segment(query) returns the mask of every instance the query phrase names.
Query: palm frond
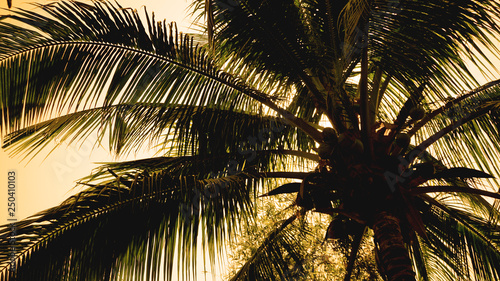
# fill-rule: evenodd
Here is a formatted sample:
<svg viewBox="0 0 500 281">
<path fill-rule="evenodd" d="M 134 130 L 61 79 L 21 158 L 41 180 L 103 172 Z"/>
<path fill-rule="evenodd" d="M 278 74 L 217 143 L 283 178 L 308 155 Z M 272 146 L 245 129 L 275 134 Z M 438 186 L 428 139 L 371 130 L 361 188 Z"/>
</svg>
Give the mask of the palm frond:
<svg viewBox="0 0 500 281">
<path fill-rule="evenodd" d="M 172 146 L 176 148 L 175 155 L 193 155 L 198 154 L 235 152 L 239 150 L 244 151 L 251 149 L 257 150 L 257 146 L 273 148 L 282 147 L 297 149 L 296 145 L 310 147 L 312 141 L 308 138 L 296 139 L 295 135 L 297 131 L 286 123 L 284 119 L 270 116 L 266 117 L 233 110 L 226 110 L 196 106 L 136 103 L 132 104 L 122 104 L 89 109 L 68 114 L 18 130 L 6 136 L 4 143 L 4 147 L 11 150 L 13 154 L 22 153 L 30 154 L 38 152 L 54 140 L 71 142 L 83 140 L 89 136 L 97 133 L 98 141 L 102 142 L 106 136 L 109 136 L 110 151 L 125 154 L 133 149 L 138 150 L 145 144 L 152 143 L 159 144 L 163 147 Z M 253 138 L 252 145 L 246 142 Z M 253 148 L 240 147 L 244 144 Z"/>
<path fill-rule="evenodd" d="M 86 183 L 101 180 L 109 179 L 114 177 L 110 172 L 121 174 L 134 173 L 155 173 L 167 171 L 173 177 L 180 177 L 184 175 L 194 175 L 201 179 L 207 179 L 220 177 L 234 175 L 243 171 L 250 171 L 265 178 L 287 178 L 286 173 L 294 175 L 298 174 L 302 175 L 306 173 L 294 173 L 293 170 L 297 169 L 297 165 L 312 166 L 313 162 L 304 158 L 304 153 L 295 153 L 295 151 L 271 150 L 259 150 L 257 151 L 244 151 L 245 153 L 238 152 L 219 154 L 195 155 L 176 157 L 158 157 L 135 160 L 123 162 L 116 162 L 104 163 L 96 169 L 93 174 L 79 180 L 82 183 Z M 285 170 L 290 172 L 279 172 Z"/>
<path fill-rule="evenodd" d="M 388 72 L 390 68 L 397 71 L 397 78 L 408 77 L 408 80 L 418 81 L 422 79 L 430 79 L 430 88 L 443 89 L 442 84 L 451 89 L 461 83 L 471 82 L 472 77 L 463 63 L 463 57 L 473 57 L 474 53 L 470 50 L 476 50 L 481 58 L 487 59 L 479 49 L 484 46 L 496 52 L 498 51 L 488 36 L 493 35 L 498 30 L 494 15 L 499 8 L 498 3 L 479 1 L 454 1 L 453 3 L 437 0 L 424 3 L 412 1 L 374 1 L 374 7 L 371 14 L 372 18 L 369 35 L 373 52 L 373 57 L 380 58 L 379 65 Z M 425 17 L 425 21 L 418 22 L 421 17 Z"/>
<path fill-rule="evenodd" d="M 315 46 L 309 42 L 307 32 L 304 28 L 303 10 L 298 4 L 291 1 L 281 1 L 265 2 L 257 4 L 250 1 L 243 1 L 227 3 L 219 0 L 214 7 L 216 27 L 215 38 L 218 42 L 218 55 L 223 58 L 227 58 L 236 61 L 242 58 L 246 66 L 250 66 L 254 71 L 261 72 L 270 71 L 276 77 L 287 80 L 291 83 L 302 81 L 314 100 L 324 109 L 326 105 L 324 97 L 321 92 L 323 86 L 312 78 L 309 73 L 315 63 L 320 63 L 308 48 Z"/>
<path fill-rule="evenodd" d="M 429 267 L 428 257 L 425 256 L 425 251 L 426 250 L 422 249 L 422 246 L 420 242 L 420 238 L 419 238 L 412 240 L 410 246 L 410 254 L 413 261 L 415 270 L 418 278 L 420 279 L 418 280 L 429 281 L 430 279 L 430 272 L 432 272 Z"/>
<path fill-rule="evenodd" d="M 429 121 L 425 127 L 422 127 L 416 135 L 416 142 L 425 145 L 430 144 L 429 151 L 445 164 L 452 167 L 468 167 L 484 171 L 495 177 L 486 181 L 481 181 L 481 183 L 493 186 L 497 186 L 499 173 L 497 162 L 500 151 L 498 144 L 498 133 L 497 122 L 495 115 L 497 110 L 498 90 L 498 86 L 492 86 L 485 89 L 475 95 L 471 95 L 462 100 L 458 99 L 457 105 L 451 106 L 441 114 L 435 116 Z M 481 187 L 490 192 L 496 192 L 496 189 Z M 412 150 L 414 154 L 417 154 L 417 150 Z M 421 151 L 421 146 L 418 150 Z"/>
<path fill-rule="evenodd" d="M 87 280 L 111 280 L 124 273 L 123 280 L 136 280 L 135 278 L 144 276 L 150 280 L 160 280 L 160 276 L 171 280 L 172 273 L 176 270 L 186 276 L 191 276 L 191 269 L 196 264 L 198 244 L 201 240 L 205 251 L 213 258 L 218 249 L 216 245 L 220 245 L 238 224 L 237 222 L 251 214 L 251 195 L 256 185 L 255 177 L 250 174 L 241 173 L 225 177 L 210 179 L 198 179 L 194 176 L 172 177 L 166 171 L 154 173 L 116 174 L 114 179 L 100 182 L 73 196 L 58 206 L 39 213 L 14 225 L 16 232 L 12 234 L 10 225 L 4 225 L 0 231 L 1 272 L 3 280 L 31 280 L 42 277 L 48 280 L 65 280 L 79 278 Z M 9 254 L 13 250 L 15 259 L 13 264 Z M 9 241 L 15 241 L 14 250 Z M 10 272 L 14 263 L 17 268 Z M 176 269 L 173 261 L 178 261 Z"/>
<path fill-rule="evenodd" d="M 304 127 L 307 134 L 319 140 L 319 132 L 304 121 L 274 103 L 275 99 L 246 84 L 240 79 L 217 68 L 203 49 L 193 45 L 191 38 L 175 32 L 172 25 L 148 23 L 149 31 L 145 29 L 136 12 L 116 7 L 106 3 L 89 6 L 76 2 L 70 2 L 51 6 L 43 6 L 44 10 L 56 19 L 41 16 L 35 13 L 22 10 L 13 18 L 37 28 L 42 32 L 31 31 L 31 40 L 9 39 L 14 44 L 3 44 L 0 69 L 4 72 L 1 93 L 2 121 L 4 125 L 3 134 L 25 128 L 52 117 L 74 112 L 79 113 L 95 108 L 102 108 L 139 103 L 171 105 L 204 106 L 221 109 L 251 112 L 256 112 L 262 103 L 276 111 L 298 127 Z M 1 23 L 1 34 L 21 34 L 25 30 L 15 30 L 13 25 Z M 116 116 L 115 126 L 120 119 Z M 116 31 L 112 36 L 107 34 Z"/>
<path fill-rule="evenodd" d="M 446 188 L 454 188 L 454 187 L 463 191 L 472 191 L 470 192 L 456 192 L 450 191 L 439 197 L 452 198 L 460 201 L 463 208 L 467 208 L 471 213 L 480 214 L 483 216 L 488 217 L 494 222 L 500 220 L 500 209 L 492 204 L 490 199 L 487 199 L 480 195 L 482 193 L 487 196 L 492 194 L 492 192 L 488 191 L 486 187 L 482 185 L 482 182 L 475 182 L 459 177 L 455 178 L 448 178 L 438 181 L 438 184 L 446 184 Z M 424 151 L 419 157 L 423 161 L 429 163 L 433 163 L 436 171 L 435 172 L 443 171 L 449 169 L 443 162 L 434 157 L 429 153 Z M 431 186 L 422 186 L 418 188 L 426 188 Z M 409 192 L 417 191 L 418 187 Z"/>
<path fill-rule="evenodd" d="M 435 200 L 429 197 L 425 197 L 434 207 L 424 215 L 424 219 L 428 228 L 429 241 L 423 241 L 426 246 L 434 249 L 434 259 L 441 259 L 452 270 L 454 274 L 460 278 L 476 278 L 482 280 L 497 280 L 500 273 L 495 265 L 499 263 L 500 256 L 499 231 L 500 229 L 498 225 L 493 225 L 486 219 L 465 211 L 457 209 Z"/>
<path fill-rule="evenodd" d="M 366 229 L 366 227 L 361 227 L 359 233 L 354 234 L 354 240 L 351 247 L 345 276 L 344 277 L 344 281 L 348 281 L 351 279 L 351 275 L 353 271 L 356 259 L 357 259 L 361 244 L 362 240 L 363 240 Z"/>
<path fill-rule="evenodd" d="M 438 141 L 443 137 L 454 131 L 455 129 L 462 128 L 466 126 L 468 122 L 471 122 L 473 127 L 476 122 L 480 122 L 483 120 L 480 118 L 487 114 L 492 110 L 495 110 L 498 106 L 498 100 L 494 100 L 486 103 L 477 105 L 468 109 L 468 110 L 463 112 L 458 118 L 454 120 L 448 125 L 439 130 L 415 147 L 412 152 L 409 152 L 408 155 L 414 154 L 415 155 L 418 150 L 420 152 L 426 150 L 430 146 Z M 493 124 L 485 124 L 489 126 L 484 129 L 490 129 Z M 413 155 L 412 161 L 416 158 Z M 496 135 L 491 134 L 492 138 Z M 475 128 L 480 130 L 484 128 Z M 477 133 L 477 131 L 473 133 Z"/>
<path fill-rule="evenodd" d="M 412 127 L 408 134 L 413 134 L 423 127 L 424 125 L 436 116 L 444 112 L 448 109 L 463 101 L 463 100 L 470 99 L 477 96 L 477 95 L 483 93 L 487 93 L 482 97 L 488 96 L 492 93 L 491 89 L 496 87 L 500 84 L 500 80 L 494 80 L 464 94 L 452 99 L 442 106 L 428 113 Z M 465 106 L 465 102 L 461 107 Z M 490 92 L 486 92 L 487 89 Z"/>
</svg>

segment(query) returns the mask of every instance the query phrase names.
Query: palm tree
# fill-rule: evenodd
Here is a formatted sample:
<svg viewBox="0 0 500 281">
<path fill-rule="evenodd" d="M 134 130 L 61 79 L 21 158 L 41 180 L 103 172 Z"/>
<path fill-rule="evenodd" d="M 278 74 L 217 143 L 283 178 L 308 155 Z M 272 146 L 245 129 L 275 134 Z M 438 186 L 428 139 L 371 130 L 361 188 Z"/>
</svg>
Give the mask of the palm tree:
<svg viewBox="0 0 500 281">
<path fill-rule="evenodd" d="M 87 188 L 58 205 L 0 230 L 0 280 L 169 280 L 176 270 L 185 279 L 192 277 L 199 246 L 215 262 L 224 244 L 237 234 L 242 221 L 252 220 L 257 198 L 292 194 L 293 199 L 282 213 L 290 216 L 277 222 L 231 280 L 297 280 L 304 271 L 301 244 L 312 213 L 318 213 L 331 222 L 324 230 L 326 240 L 343 243 L 347 257 L 345 280 L 349 280 L 361 248 L 372 243 L 380 275 L 387 280 L 500 280 L 500 218 L 498 185 L 500 144 L 499 123 L 500 80 L 479 85 L 467 67 L 466 60 L 485 72 L 492 65 L 484 48 L 498 54 L 493 38 L 499 34 L 500 1 L 473 0 L 443 1 L 382 0 L 366 1 L 299 0 L 295 1 L 199 0 L 192 3 L 196 11 L 207 19 L 205 38 L 177 33 L 175 25 L 140 17 L 136 11 L 105 2 L 59 2 L 45 6 L 39 12 L 19 9 L 0 23 L 0 97 L 3 143 L 13 153 L 38 154 L 56 139 L 78 142 L 97 132 L 99 142 L 119 156 L 153 143 L 161 157 L 106 164 L 80 183 Z"/>
</svg>

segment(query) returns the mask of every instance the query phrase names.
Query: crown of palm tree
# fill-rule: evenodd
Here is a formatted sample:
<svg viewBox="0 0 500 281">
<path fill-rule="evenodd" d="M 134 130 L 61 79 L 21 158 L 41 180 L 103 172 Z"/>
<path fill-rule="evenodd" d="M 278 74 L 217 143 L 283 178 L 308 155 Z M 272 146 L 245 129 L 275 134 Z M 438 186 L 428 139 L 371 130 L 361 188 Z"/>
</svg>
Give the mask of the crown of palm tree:
<svg viewBox="0 0 500 281">
<path fill-rule="evenodd" d="M 299 243 L 306 233 L 300 231 L 308 222 L 307 217 L 314 212 L 330 217 L 331 223 L 325 230 L 327 240 L 346 241 L 348 260 L 345 279 L 349 281 L 360 247 L 372 237 L 380 275 L 386 280 L 500 280 L 500 218 L 498 185 L 500 145 L 499 123 L 500 79 L 480 86 L 465 64 L 468 60 L 484 71 L 493 66 L 483 49 L 499 54 L 492 38 L 499 35 L 500 1 L 461 0 L 313 1 L 198 0 L 192 4 L 199 15 L 207 17 L 206 40 L 176 32 L 175 25 L 140 17 L 137 11 L 106 2 L 65 1 L 43 6 L 37 11 L 17 9 L 9 16 L 0 16 L 0 99 L 3 143 L 13 154 L 37 155 L 55 139 L 78 142 L 97 132 L 99 142 L 108 142 L 110 151 L 124 155 L 149 143 L 156 144 L 161 157 L 106 164 L 80 183 L 88 188 L 58 205 L 0 230 L 0 280 L 169 280 L 176 270 L 186 279 L 192 278 L 200 244 L 214 263 L 224 243 L 237 234 L 242 221 L 253 219 L 255 201 L 261 195 L 296 194 L 285 220 L 276 223 L 262 243 L 231 280 L 296 280 L 305 254 Z M 275 179 L 289 179 L 287 183 L 277 186 Z"/>
</svg>

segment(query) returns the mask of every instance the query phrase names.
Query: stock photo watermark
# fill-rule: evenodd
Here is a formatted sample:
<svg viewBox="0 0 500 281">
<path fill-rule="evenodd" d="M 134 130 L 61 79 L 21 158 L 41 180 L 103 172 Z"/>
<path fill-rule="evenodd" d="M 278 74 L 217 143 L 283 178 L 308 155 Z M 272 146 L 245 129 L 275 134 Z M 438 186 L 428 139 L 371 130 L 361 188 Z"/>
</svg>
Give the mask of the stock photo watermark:
<svg viewBox="0 0 500 281">
<path fill-rule="evenodd" d="M 10 247 L 9 246 L 10 271 L 12 272 L 16 270 L 16 266 L 15 259 L 17 254 L 16 247 L 16 243 L 17 229 L 16 225 L 17 219 L 16 215 L 17 209 L 17 199 L 18 177 L 18 172 L 15 170 L 9 170 L 7 173 L 7 215 L 8 219 L 7 220 L 10 227 L 10 231 L 8 239 Z"/>
<path fill-rule="evenodd" d="M 78 149 L 73 147 L 68 146 L 64 159 L 55 160 L 51 162 L 51 167 L 58 181 L 61 183 L 66 179 L 66 176 L 71 175 L 72 172 L 86 162 L 84 161 L 88 158 L 92 151 L 96 142 L 96 139 L 92 137 L 88 137 Z"/>
</svg>

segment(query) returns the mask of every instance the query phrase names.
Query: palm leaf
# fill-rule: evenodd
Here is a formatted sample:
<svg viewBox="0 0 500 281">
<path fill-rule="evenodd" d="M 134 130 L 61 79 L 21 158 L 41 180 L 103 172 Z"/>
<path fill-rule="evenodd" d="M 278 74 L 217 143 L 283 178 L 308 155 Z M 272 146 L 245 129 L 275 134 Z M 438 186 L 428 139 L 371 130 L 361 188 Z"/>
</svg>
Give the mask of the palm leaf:
<svg viewBox="0 0 500 281">
<path fill-rule="evenodd" d="M 250 148 L 237 148 L 243 144 L 249 142 L 248 138 L 254 138 L 252 146 L 262 145 L 275 148 L 279 145 L 289 147 L 294 143 L 298 144 L 304 141 L 303 146 L 310 146 L 310 139 L 293 141 L 296 130 L 284 123 L 282 119 L 274 117 L 262 117 L 237 111 L 194 106 L 135 103 L 96 108 L 81 111 L 54 118 L 16 131 L 6 136 L 4 147 L 12 149 L 12 153 L 21 152 L 37 152 L 56 138 L 61 141 L 73 142 L 82 140 L 93 134 L 97 133 L 99 141 L 109 134 L 109 142 L 110 150 L 119 153 L 124 151 L 128 152 L 133 148 L 137 150 L 147 143 L 158 143 L 165 147 L 173 139 L 177 139 L 177 155 L 216 153 L 225 153 L 228 149 L 234 152 L 239 149 L 243 151 Z"/>
<path fill-rule="evenodd" d="M 287 193 L 290 193 L 299 192 L 299 191 L 301 187 L 301 183 L 289 183 L 282 185 L 260 196 L 269 196 Z"/>
<path fill-rule="evenodd" d="M 210 106 L 222 109 L 251 112 L 256 110 L 256 104 L 264 103 L 298 126 L 307 128 L 306 133 L 318 139 L 319 133 L 307 123 L 295 117 L 274 103 L 273 99 L 234 76 L 218 69 L 203 50 L 193 45 L 188 36 L 178 35 L 171 26 L 163 24 L 156 27 L 148 21 L 149 33 L 145 29 L 136 12 L 105 4 L 97 4 L 94 8 L 75 2 L 42 8 L 57 19 L 46 18 L 31 12 L 21 10 L 14 18 L 39 29 L 45 33 L 32 32 L 32 40 L 19 40 L 12 44 L 1 45 L 3 53 L 0 68 L 5 73 L 1 98 L 4 111 L 2 119 L 7 126 L 3 133 L 26 128 L 54 115 L 62 115 L 64 111 L 79 113 L 96 108 L 107 109 L 114 106 L 124 106 L 136 103 L 168 106 L 173 105 Z M 22 33 L 9 24 L 1 24 L 2 34 Z M 10 83 L 14 77 L 21 82 Z M 78 14 L 78 20 L 73 18 L 73 14 Z M 92 29 L 84 28 L 92 23 Z M 116 31 L 111 37 L 106 34 Z M 98 21 L 102 26 L 95 26 Z M 52 77 L 46 77 L 49 72 Z"/>
<path fill-rule="evenodd" d="M 495 280 L 498 276 L 499 272 L 495 265 L 500 260 L 500 250 L 498 236 L 498 227 L 494 227 L 485 219 L 463 211 L 445 205 L 426 197 L 432 205 L 438 207 L 427 214 L 424 219 L 428 227 L 428 233 L 430 241 L 425 241 L 428 247 L 433 247 L 435 250 L 436 259 L 441 258 L 453 271 L 455 275 L 464 278 L 478 278 L 484 280 Z M 445 249 L 448 249 L 449 255 L 447 255 Z M 468 268 L 470 263 L 472 263 L 472 267 Z M 439 225 L 441 225 L 441 230 L 438 230 Z M 438 243 L 436 239 L 443 241 Z"/>
<path fill-rule="evenodd" d="M 166 172 L 152 173 L 120 174 L 115 178 L 95 185 L 91 184 L 89 188 L 68 199 L 59 206 L 42 212 L 15 225 L 16 233 L 12 236 L 9 225 L 4 225 L 0 231 L 0 252 L 9 253 L 10 246 L 9 239 L 15 239 L 15 261 L 18 271 L 9 271 L 12 265 L 9 256 L 2 254 L 0 266 L 3 280 L 31 280 L 36 276 L 54 280 L 64 280 L 83 277 L 87 280 L 110 280 L 123 273 L 145 272 L 150 280 L 159 280 L 160 275 L 170 279 L 174 270 L 188 274 L 196 262 L 198 241 L 204 241 L 203 246 L 213 256 L 216 251 L 215 246 L 223 241 L 240 219 L 250 215 L 250 195 L 256 183 L 250 174 L 240 174 L 214 179 L 201 180 L 188 176 L 173 178 Z M 124 280 L 134 280 L 134 274 L 125 274 Z M 179 260 L 178 269 L 174 269 L 174 260 Z M 57 252 L 51 251 L 52 247 L 57 247 Z"/>
</svg>

